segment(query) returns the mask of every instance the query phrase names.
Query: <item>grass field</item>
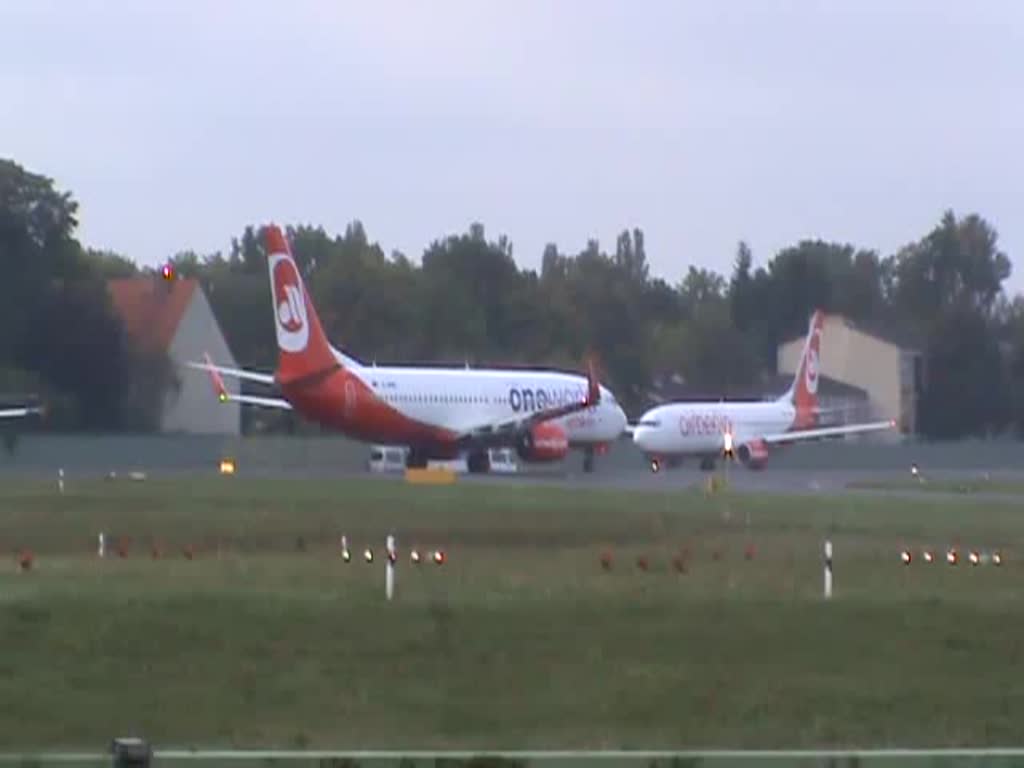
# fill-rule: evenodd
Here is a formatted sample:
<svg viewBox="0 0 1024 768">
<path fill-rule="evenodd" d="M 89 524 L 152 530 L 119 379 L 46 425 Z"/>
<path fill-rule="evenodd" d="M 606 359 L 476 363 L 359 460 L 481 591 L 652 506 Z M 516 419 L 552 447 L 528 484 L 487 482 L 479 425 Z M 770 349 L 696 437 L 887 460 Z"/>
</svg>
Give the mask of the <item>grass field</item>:
<svg viewBox="0 0 1024 768">
<path fill-rule="evenodd" d="M 850 489 L 875 490 L 897 490 L 916 491 L 947 494 L 976 494 L 980 493 L 1008 495 L 1024 495 L 1024 483 L 1017 481 L 979 477 L 952 479 L 945 478 L 935 479 L 924 478 L 916 479 L 910 477 L 899 479 L 869 480 L 857 481 L 847 484 Z"/>
<path fill-rule="evenodd" d="M 102 748 L 114 734 L 137 732 L 164 746 L 506 749 L 1001 745 L 1020 742 L 1024 712 L 1024 568 L 1024 511 L 1018 505 L 878 497 L 771 497 L 593 491 L 483 484 L 420 488 L 386 480 L 305 482 L 218 477 L 171 481 L 71 483 L 63 497 L 51 485 L 13 484 L 0 488 L 0 544 L 9 555 L 0 580 L 0 749 Z M 899 550 L 952 544 L 1004 551 L 1004 566 L 900 565 Z M 382 544 L 392 530 L 402 548 L 395 601 L 385 603 Z M 835 544 L 835 598 L 822 600 L 821 548 L 827 535 Z M 447 565 L 411 567 L 406 552 L 411 545 L 446 549 Z M 128 557 L 95 557 L 96 534 L 130 538 Z M 13 553 L 28 548 L 36 555 L 33 571 L 18 574 Z M 346 566 L 337 554 L 339 535 L 347 534 L 357 559 Z M 357 557 L 367 543 L 377 547 L 378 562 L 367 566 Z M 686 550 L 686 573 L 676 572 L 670 561 Z M 606 549 L 615 556 L 609 572 L 598 561 Z M 634 564 L 639 555 L 650 559 L 647 573 Z"/>
</svg>

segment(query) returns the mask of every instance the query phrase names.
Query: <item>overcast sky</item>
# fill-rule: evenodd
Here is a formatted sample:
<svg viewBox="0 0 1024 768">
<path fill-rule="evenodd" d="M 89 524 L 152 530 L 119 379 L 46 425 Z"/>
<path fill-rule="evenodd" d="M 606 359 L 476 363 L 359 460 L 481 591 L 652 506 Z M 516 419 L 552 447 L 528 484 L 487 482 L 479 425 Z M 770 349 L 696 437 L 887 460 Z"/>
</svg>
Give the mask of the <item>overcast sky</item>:
<svg viewBox="0 0 1024 768">
<path fill-rule="evenodd" d="M 801 237 L 839 240 L 888 253 L 929 231 L 945 209 L 980 213 L 993 223 L 1016 269 L 1009 286 L 1024 288 L 1024 1 L 857 0 L 826 2 L 767 0 L 502 0 L 322 0 L 150 0 L 0 0 L 0 154 L 53 178 L 81 202 L 81 240 L 153 264 L 179 250 L 225 251 L 247 223 L 319 223 L 333 233 L 357 217 L 381 246 L 418 258 L 429 241 L 483 221 L 489 236 L 509 235 L 519 264 L 537 267 L 545 242 L 576 253 L 594 236 L 608 249 L 625 226 L 644 229 L 652 271 L 675 283 L 692 263 L 728 273 L 738 240 L 746 239 L 758 265 Z"/>
</svg>

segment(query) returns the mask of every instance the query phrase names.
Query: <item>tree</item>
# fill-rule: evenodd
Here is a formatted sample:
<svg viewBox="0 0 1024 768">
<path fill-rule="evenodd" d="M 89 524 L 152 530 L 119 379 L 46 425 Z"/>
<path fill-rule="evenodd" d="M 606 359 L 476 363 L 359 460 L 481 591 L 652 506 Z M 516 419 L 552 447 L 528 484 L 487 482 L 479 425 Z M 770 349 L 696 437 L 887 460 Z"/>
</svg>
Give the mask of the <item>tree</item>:
<svg viewBox="0 0 1024 768">
<path fill-rule="evenodd" d="M 1010 274 L 1010 260 L 998 249 L 996 230 L 975 213 L 959 221 L 952 211 L 947 211 L 938 225 L 921 240 L 902 249 L 892 260 L 894 304 L 899 317 L 927 339 L 925 359 L 926 380 L 919 411 L 920 430 L 932 438 L 953 438 L 999 431 L 1014 408 L 1008 388 L 1003 385 L 1006 369 L 998 342 L 999 321 L 997 308 L 1003 282 Z M 957 408 L 948 407 L 950 402 L 957 402 Z"/>
</svg>

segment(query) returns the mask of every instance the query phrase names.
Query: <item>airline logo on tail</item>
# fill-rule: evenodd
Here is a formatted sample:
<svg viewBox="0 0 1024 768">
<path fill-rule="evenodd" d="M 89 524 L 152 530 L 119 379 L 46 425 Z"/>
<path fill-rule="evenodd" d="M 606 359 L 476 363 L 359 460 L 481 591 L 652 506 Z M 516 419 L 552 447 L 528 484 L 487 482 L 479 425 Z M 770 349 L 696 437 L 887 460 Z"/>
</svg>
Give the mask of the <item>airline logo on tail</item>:
<svg viewBox="0 0 1024 768">
<path fill-rule="evenodd" d="M 808 392 L 813 395 L 817 393 L 818 384 L 819 362 L 817 345 L 818 339 L 816 338 L 814 343 L 808 351 L 805 375 L 805 385 Z M 814 331 L 815 336 L 820 338 L 821 328 L 815 328 Z"/>
<path fill-rule="evenodd" d="M 825 316 L 822 311 L 818 310 L 813 313 L 803 352 L 791 391 L 792 401 L 796 409 L 796 415 L 793 427 L 798 428 L 812 427 L 817 421 L 818 403 L 817 395 L 820 373 L 820 346 Z"/>
<path fill-rule="evenodd" d="M 288 254 L 272 254 L 269 259 L 274 291 L 276 330 L 278 345 L 284 351 L 295 353 L 304 351 L 309 341 L 309 329 L 304 292 L 294 263 Z"/>
</svg>

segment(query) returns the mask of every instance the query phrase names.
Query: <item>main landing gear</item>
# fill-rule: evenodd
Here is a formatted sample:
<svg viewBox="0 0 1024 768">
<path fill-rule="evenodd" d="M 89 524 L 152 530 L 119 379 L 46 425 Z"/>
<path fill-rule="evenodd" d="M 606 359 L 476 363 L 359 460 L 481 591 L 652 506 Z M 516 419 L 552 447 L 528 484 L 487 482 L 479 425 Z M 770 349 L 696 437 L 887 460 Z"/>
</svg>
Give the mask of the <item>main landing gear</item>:
<svg viewBox="0 0 1024 768">
<path fill-rule="evenodd" d="M 470 453 L 467 457 L 467 468 L 469 473 L 474 474 L 484 474 L 490 471 L 490 459 L 488 451 Z"/>
<path fill-rule="evenodd" d="M 410 448 L 406 456 L 406 467 L 410 469 L 426 469 L 428 462 L 428 458 L 426 453 L 415 448 Z"/>
<path fill-rule="evenodd" d="M 584 473 L 591 473 L 594 471 L 595 461 L 595 450 L 593 447 L 589 447 L 584 450 L 583 469 Z"/>
</svg>

